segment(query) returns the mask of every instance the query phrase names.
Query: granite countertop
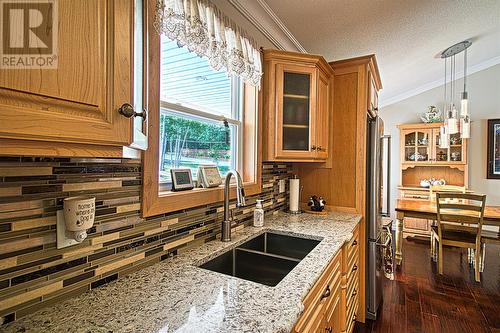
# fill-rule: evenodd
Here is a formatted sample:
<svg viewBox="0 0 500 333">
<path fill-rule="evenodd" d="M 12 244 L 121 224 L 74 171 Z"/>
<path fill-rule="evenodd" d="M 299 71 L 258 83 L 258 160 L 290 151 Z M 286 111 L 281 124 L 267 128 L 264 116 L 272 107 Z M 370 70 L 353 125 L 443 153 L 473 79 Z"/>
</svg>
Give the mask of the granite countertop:
<svg viewBox="0 0 500 333">
<path fill-rule="evenodd" d="M 209 242 L 99 288 L 22 318 L 1 328 L 6 332 L 172 332 L 178 333 L 197 332 L 290 332 L 303 310 L 302 301 L 332 258 L 346 241 L 352 237 L 352 231 L 361 218 L 358 214 L 330 213 L 324 216 L 308 214 L 294 215 L 281 212 L 271 217 L 266 217 L 266 225 L 262 228 L 248 227 L 233 233 L 232 242 L 224 243 L 217 240 Z M 201 269 L 196 266 L 266 231 L 274 231 L 285 234 L 291 234 L 307 238 L 322 240 L 278 285 L 272 287 Z"/>
</svg>

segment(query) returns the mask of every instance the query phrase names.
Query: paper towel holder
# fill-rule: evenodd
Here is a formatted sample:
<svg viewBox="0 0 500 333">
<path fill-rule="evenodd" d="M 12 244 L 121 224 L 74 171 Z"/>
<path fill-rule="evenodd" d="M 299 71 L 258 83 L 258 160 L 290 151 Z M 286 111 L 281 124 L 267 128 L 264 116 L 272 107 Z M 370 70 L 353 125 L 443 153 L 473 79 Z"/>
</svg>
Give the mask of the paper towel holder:
<svg viewBox="0 0 500 333">
<path fill-rule="evenodd" d="M 301 199 L 303 190 L 303 186 L 300 186 L 298 200 L 297 210 L 290 210 L 290 208 L 287 212 L 291 214 L 302 214 L 303 212 L 303 210 L 301 208 Z M 296 176 L 295 174 L 293 179 L 298 179 L 297 174 Z"/>
</svg>

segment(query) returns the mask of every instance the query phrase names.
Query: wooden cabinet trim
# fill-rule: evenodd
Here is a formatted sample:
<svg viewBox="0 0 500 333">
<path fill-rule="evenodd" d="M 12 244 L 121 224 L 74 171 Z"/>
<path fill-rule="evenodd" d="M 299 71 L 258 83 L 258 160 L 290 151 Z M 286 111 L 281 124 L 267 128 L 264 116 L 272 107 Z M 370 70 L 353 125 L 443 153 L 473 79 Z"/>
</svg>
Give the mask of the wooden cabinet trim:
<svg viewBox="0 0 500 333">
<path fill-rule="evenodd" d="M 141 152 L 132 148 L 115 146 L 109 146 L 89 144 L 81 144 L 58 142 L 54 142 L 48 143 L 44 141 L 21 140 L 11 139 L 0 139 L 0 155 L 15 156 L 36 156 L 59 157 L 98 157 L 121 158 L 130 158 L 141 159 Z"/>
</svg>

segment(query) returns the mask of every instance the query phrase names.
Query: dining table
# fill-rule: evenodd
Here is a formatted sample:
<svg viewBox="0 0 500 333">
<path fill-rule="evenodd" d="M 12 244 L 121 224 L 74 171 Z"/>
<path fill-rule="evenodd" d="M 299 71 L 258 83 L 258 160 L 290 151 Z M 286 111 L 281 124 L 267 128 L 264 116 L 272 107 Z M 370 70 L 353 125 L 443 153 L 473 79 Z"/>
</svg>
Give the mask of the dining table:
<svg viewBox="0 0 500 333">
<path fill-rule="evenodd" d="M 403 247 L 403 221 L 405 217 L 417 218 L 427 220 L 437 220 L 437 207 L 435 201 L 427 200 L 398 199 L 395 207 L 396 215 L 396 232 L 395 236 L 396 240 L 394 258 L 397 265 L 400 265 L 402 261 Z M 483 221 L 483 226 L 496 226 L 500 227 L 500 206 L 496 206 L 486 205 L 485 207 Z M 424 220 L 422 223 L 426 223 Z"/>
</svg>

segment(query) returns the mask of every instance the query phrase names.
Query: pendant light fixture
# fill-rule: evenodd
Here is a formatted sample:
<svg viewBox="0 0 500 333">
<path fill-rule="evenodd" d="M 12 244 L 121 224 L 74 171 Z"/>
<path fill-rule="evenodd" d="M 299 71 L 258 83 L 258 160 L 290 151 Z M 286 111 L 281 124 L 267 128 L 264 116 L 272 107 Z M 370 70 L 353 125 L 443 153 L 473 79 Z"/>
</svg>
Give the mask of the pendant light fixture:
<svg viewBox="0 0 500 333">
<path fill-rule="evenodd" d="M 466 139 L 470 138 L 470 117 L 468 113 L 468 93 L 466 89 L 467 79 L 467 48 L 465 48 L 464 53 L 464 66 L 463 89 L 461 101 L 461 120 L 460 124 L 461 136 L 462 139 Z"/>
<path fill-rule="evenodd" d="M 445 122 L 441 129 L 440 136 L 440 148 L 449 148 L 449 136 L 455 134 L 460 133 L 461 138 L 470 138 L 470 117 L 468 113 L 468 94 L 466 90 L 467 68 L 467 49 L 472 44 L 471 41 L 466 40 L 451 46 L 441 53 L 441 58 L 444 58 L 445 62 L 445 72 L 444 95 L 445 104 L 444 107 Z M 456 60 L 455 56 L 464 51 L 464 89 L 461 94 L 460 115 L 456 107 L 454 101 L 456 90 Z M 447 73 L 448 63 L 448 58 L 450 58 L 449 65 L 450 69 L 449 96 L 447 95 L 448 77 Z M 444 142 L 445 137 L 447 137 L 447 142 Z"/>
</svg>

